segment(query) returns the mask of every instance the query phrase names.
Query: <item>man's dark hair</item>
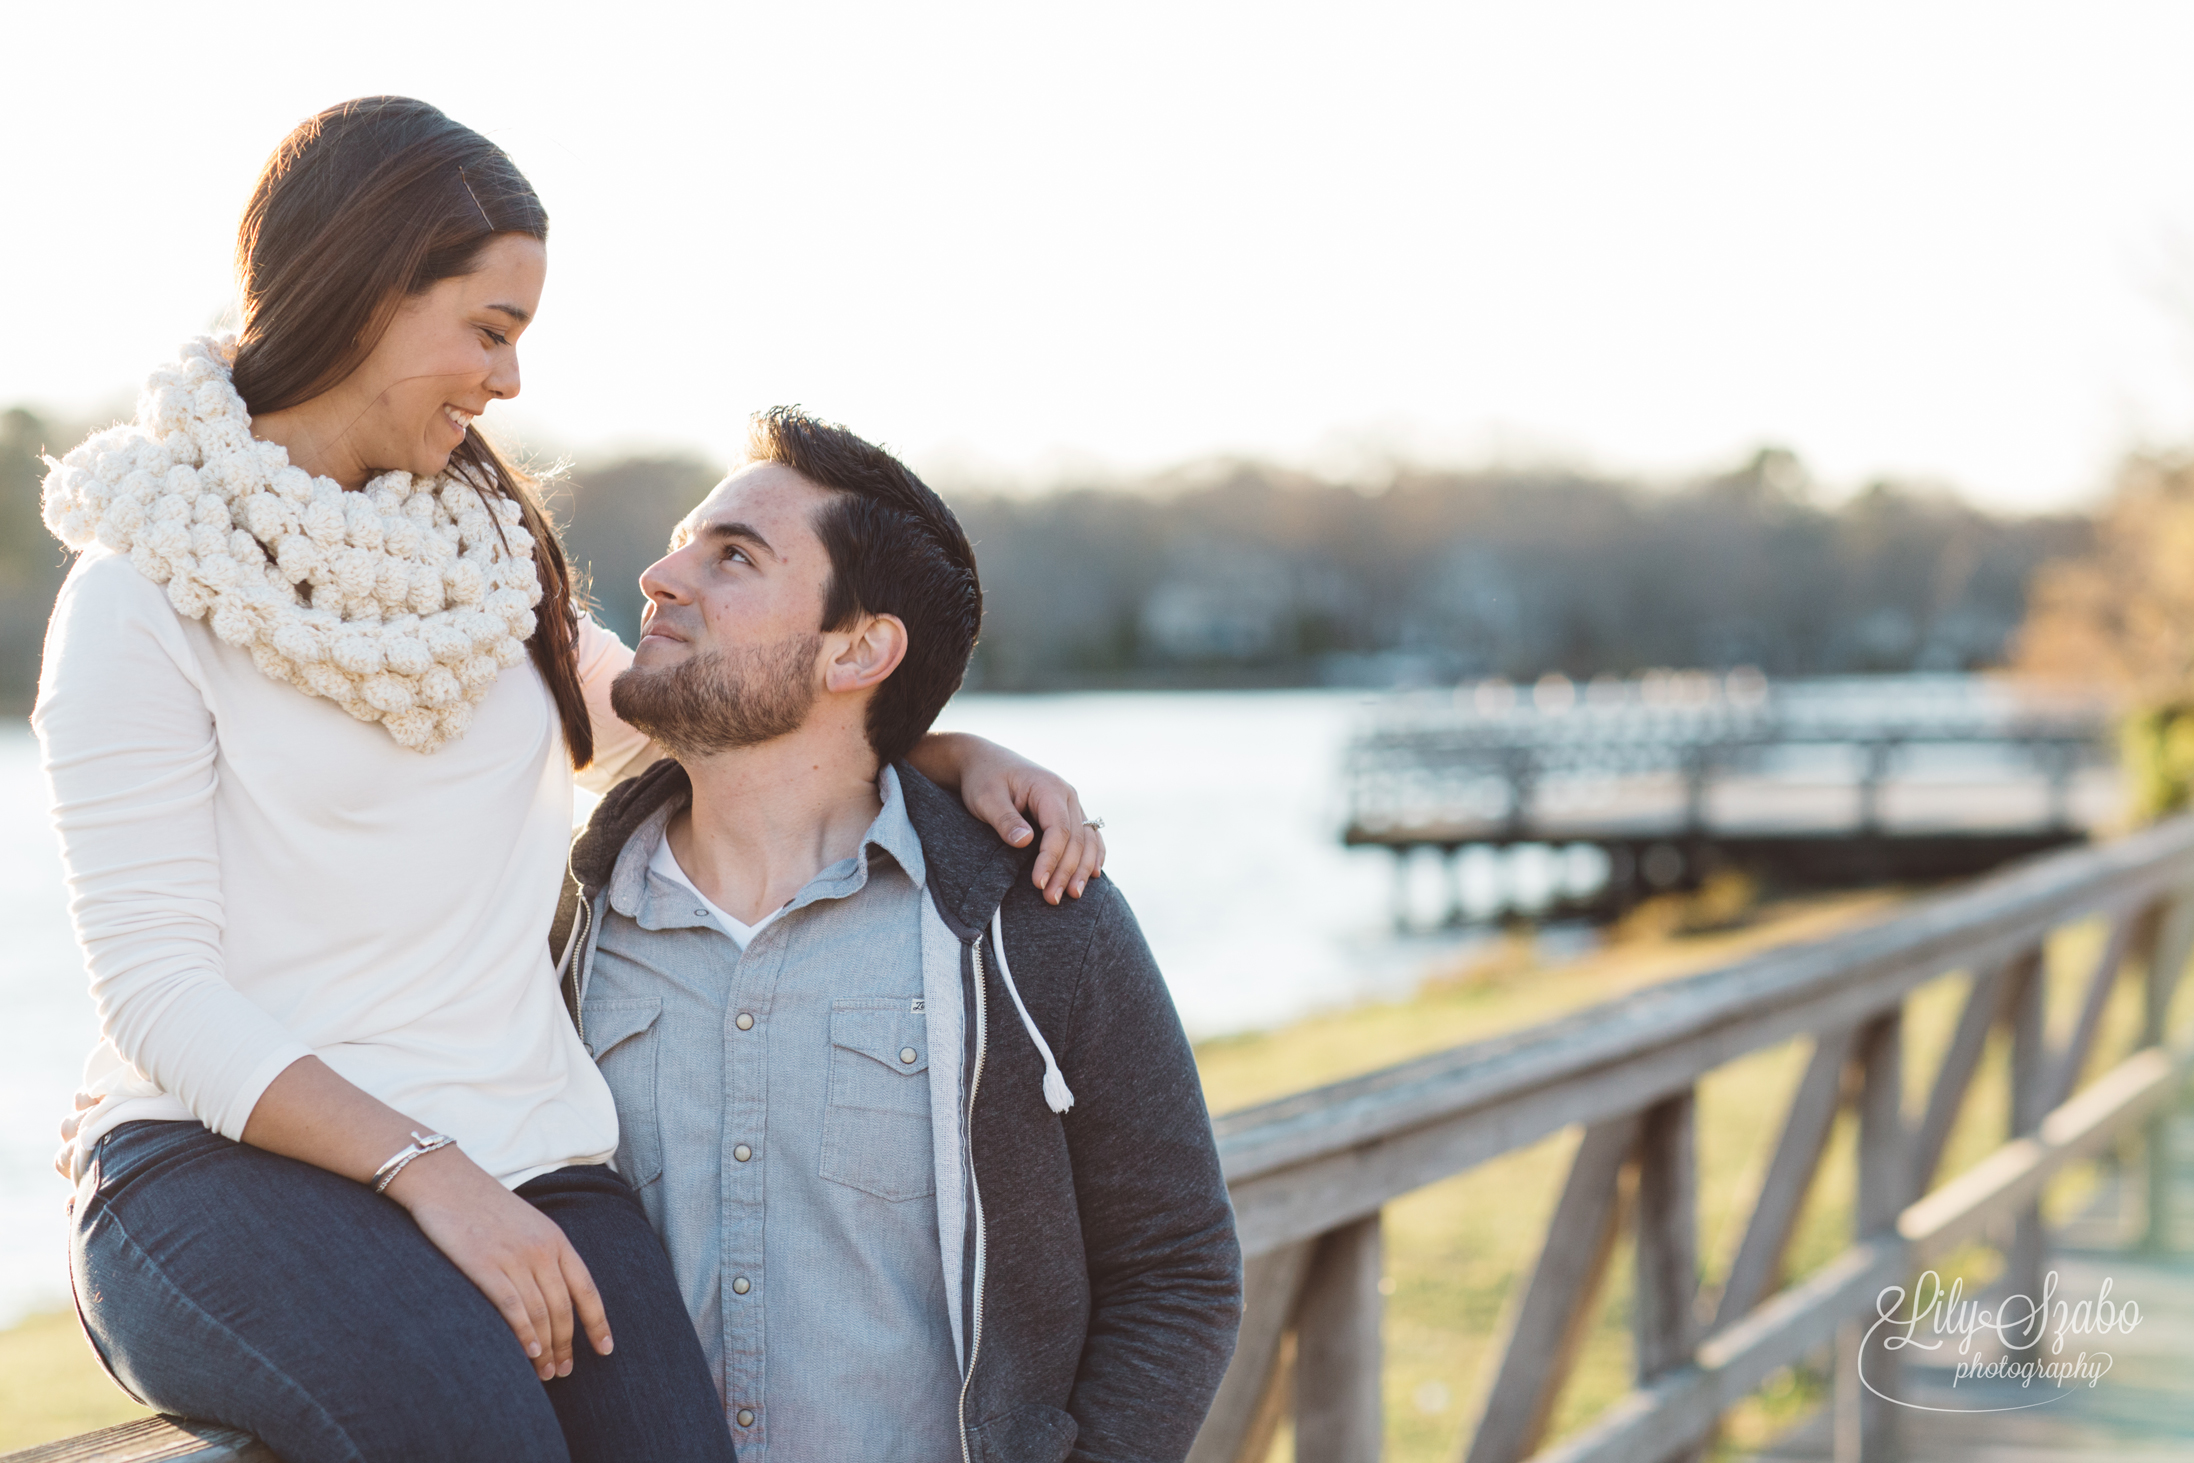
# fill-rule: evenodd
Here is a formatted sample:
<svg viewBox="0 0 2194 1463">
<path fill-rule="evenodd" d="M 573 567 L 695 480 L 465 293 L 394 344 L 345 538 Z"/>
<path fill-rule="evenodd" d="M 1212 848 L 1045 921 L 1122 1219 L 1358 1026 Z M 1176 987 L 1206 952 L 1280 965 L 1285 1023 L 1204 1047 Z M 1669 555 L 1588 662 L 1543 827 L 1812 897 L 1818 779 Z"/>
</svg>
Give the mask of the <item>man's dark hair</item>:
<svg viewBox="0 0 2194 1463">
<path fill-rule="evenodd" d="M 939 496 L 889 453 L 840 426 L 811 416 L 795 405 L 758 413 L 749 432 L 748 460 L 780 463 L 833 495 L 815 525 L 831 560 L 831 579 L 825 590 L 821 630 L 846 629 L 859 614 L 895 614 L 907 627 L 908 647 L 902 663 L 878 688 L 868 708 L 865 731 L 872 749 L 887 763 L 903 757 L 927 731 L 963 679 L 981 624 L 982 598 L 973 551 L 957 520 Z"/>
</svg>

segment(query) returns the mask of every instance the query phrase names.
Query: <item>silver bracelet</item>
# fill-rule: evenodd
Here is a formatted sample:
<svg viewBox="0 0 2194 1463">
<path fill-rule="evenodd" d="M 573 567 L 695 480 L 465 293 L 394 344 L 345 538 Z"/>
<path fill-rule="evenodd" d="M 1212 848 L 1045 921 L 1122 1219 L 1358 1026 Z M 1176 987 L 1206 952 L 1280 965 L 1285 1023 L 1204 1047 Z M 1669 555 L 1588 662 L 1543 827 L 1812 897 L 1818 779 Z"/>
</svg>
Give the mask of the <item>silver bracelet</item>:
<svg viewBox="0 0 2194 1463">
<path fill-rule="evenodd" d="M 409 1163 L 426 1154 L 454 1144 L 454 1139 L 442 1134 L 422 1134 L 414 1130 L 411 1135 L 414 1141 L 389 1159 L 373 1175 L 371 1186 L 374 1193 L 382 1194 Z"/>
</svg>

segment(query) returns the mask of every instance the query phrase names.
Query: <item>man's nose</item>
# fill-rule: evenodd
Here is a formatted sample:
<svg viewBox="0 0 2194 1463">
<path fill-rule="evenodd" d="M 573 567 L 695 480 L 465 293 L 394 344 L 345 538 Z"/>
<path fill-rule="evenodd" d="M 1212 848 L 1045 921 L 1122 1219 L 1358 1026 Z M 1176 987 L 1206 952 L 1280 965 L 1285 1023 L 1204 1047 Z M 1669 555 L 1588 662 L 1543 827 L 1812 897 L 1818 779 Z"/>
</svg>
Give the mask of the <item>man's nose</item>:
<svg viewBox="0 0 2194 1463">
<path fill-rule="evenodd" d="M 638 581 L 643 592 L 651 601 L 684 602 L 691 598 L 683 571 L 683 551 L 675 551 L 662 557 L 643 571 Z"/>
</svg>

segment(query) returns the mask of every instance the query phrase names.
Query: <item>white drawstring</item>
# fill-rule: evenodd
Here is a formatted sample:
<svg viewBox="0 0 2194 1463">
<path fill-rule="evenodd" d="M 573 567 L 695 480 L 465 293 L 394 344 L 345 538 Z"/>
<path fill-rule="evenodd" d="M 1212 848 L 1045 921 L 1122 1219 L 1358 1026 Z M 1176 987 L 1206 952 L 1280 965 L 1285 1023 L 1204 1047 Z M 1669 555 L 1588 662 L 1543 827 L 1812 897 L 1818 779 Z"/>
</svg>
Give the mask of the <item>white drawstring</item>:
<svg viewBox="0 0 2194 1463">
<path fill-rule="evenodd" d="M 993 913 L 991 928 L 994 956 L 998 969 L 1026 1031 L 1043 1058 L 1045 1069 L 1042 1092 L 1052 1112 L 1063 1114 L 1073 1106 L 1074 1100 L 1052 1051 L 1027 1009 L 1016 987 L 1003 947 L 1001 910 Z"/>
</svg>

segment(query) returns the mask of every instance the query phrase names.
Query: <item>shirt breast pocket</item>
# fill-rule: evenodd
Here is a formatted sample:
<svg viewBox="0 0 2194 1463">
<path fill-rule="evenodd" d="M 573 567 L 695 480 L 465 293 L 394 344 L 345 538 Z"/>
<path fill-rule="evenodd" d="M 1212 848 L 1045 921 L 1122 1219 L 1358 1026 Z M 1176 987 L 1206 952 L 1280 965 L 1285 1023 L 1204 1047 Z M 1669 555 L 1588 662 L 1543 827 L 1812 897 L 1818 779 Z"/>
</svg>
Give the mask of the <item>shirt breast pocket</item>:
<svg viewBox="0 0 2194 1463">
<path fill-rule="evenodd" d="M 935 1185 L 931 1135 L 926 1022 L 911 997 L 839 999 L 831 1004 L 828 1096 L 822 1132 L 820 1177 L 895 1202 L 932 1195 Z"/>
<path fill-rule="evenodd" d="M 662 1010 L 659 997 L 590 1000 L 584 1007 L 587 1047 L 613 1093 L 619 1126 L 616 1167 L 636 1191 L 660 1178 L 663 1166 L 657 1091 L 658 1040 L 654 1028 Z"/>
</svg>

